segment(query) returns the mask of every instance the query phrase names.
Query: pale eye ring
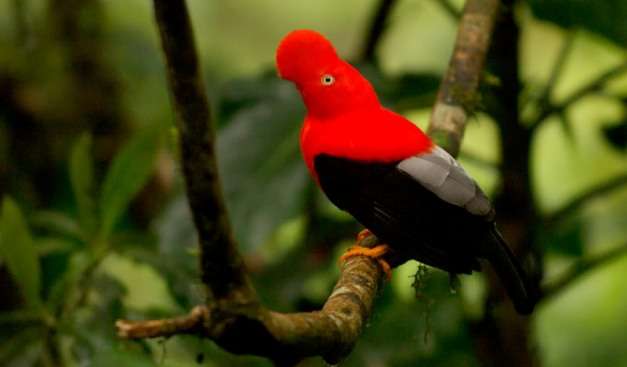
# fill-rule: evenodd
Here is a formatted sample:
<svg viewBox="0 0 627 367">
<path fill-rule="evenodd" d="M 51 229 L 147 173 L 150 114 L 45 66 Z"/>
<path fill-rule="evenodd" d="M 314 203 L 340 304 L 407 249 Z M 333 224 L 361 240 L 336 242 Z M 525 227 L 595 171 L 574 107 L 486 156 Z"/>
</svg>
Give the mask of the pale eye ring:
<svg viewBox="0 0 627 367">
<path fill-rule="evenodd" d="M 335 83 L 335 79 L 332 75 L 328 74 L 326 74 L 321 77 L 321 84 L 325 86 L 329 86 Z"/>
</svg>

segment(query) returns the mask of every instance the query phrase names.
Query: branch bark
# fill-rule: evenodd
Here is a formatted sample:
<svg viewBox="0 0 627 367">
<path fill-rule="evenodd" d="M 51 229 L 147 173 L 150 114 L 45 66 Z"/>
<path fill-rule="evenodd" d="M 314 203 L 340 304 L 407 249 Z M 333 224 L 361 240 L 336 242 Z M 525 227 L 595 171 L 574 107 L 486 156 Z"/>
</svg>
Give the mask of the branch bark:
<svg viewBox="0 0 627 367">
<path fill-rule="evenodd" d="M 436 102 L 433 109 L 428 130 L 428 134 L 441 146 L 454 156 L 458 154 L 467 120 L 477 101 L 477 91 L 482 74 L 500 4 L 500 0 L 468 0 L 465 5 L 459 27 L 455 45 L 448 69 L 441 84 Z"/>
<path fill-rule="evenodd" d="M 169 319 L 141 321 L 117 320 L 116 325 L 120 337 L 130 339 L 164 337 L 181 334 L 193 334 L 212 339 L 224 349 L 236 354 L 253 354 L 268 357 L 278 366 L 292 366 L 306 356 L 321 355 L 328 363 L 337 363 L 351 351 L 364 326 L 366 318 L 372 311 L 374 299 L 382 273 L 378 265 L 366 258 L 354 257 L 345 262 L 339 281 L 321 311 L 314 312 L 285 314 L 271 311 L 260 306 L 256 307 L 225 308 L 219 303 L 196 307 L 187 315 Z"/>
<path fill-rule="evenodd" d="M 134 321 L 118 320 L 116 324 L 119 336 L 125 338 L 147 338 L 185 334 L 195 334 L 212 339 L 224 349 L 237 354 L 253 354 L 268 357 L 278 366 L 292 366 L 306 356 L 320 355 L 329 363 L 335 364 L 342 360 L 352 349 L 364 326 L 368 316 L 372 312 L 374 300 L 383 273 L 378 264 L 365 257 L 354 257 L 347 260 L 342 267 L 341 275 L 333 291 L 320 311 L 284 314 L 268 310 L 260 306 L 250 307 L 233 305 L 229 308 L 223 308 L 220 302 L 196 307 L 189 315 L 165 320 Z"/>
<path fill-rule="evenodd" d="M 172 1 L 154 0 L 154 8 L 162 46 L 166 60 L 168 80 L 175 112 L 180 141 L 182 165 L 186 186 L 188 200 L 199 235 L 200 247 L 200 265 L 203 283 L 208 287 L 211 295 L 218 299 L 228 299 L 245 303 L 256 302 L 256 296 L 245 270 L 243 260 L 237 251 L 221 190 L 215 154 L 215 135 L 212 124 L 208 99 L 203 85 L 188 12 L 183 0 Z"/>
</svg>

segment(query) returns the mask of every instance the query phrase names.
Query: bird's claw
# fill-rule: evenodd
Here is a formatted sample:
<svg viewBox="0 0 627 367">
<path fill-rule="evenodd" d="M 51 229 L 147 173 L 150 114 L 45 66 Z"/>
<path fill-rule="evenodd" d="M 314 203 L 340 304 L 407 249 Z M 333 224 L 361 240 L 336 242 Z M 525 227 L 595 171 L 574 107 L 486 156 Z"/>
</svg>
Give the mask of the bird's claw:
<svg viewBox="0 0 627 367">
<path fill-rule="evenodd" d="M 381 267 L 382 270 L 385 274 L 388 281 L 391 279 L 391 266 L 381 257 L 391 250 L 388 245 L 382 244 L 371 248 L 355 245 L 350 248 L 340 257 L 340 261 L 344 262 L 348 259 L 355 256 L 364 256 L 369 257 L 377 261 L 377 262 Z M 362 239 L 371 234 L 369 230 L 367 234 L 362 235 L 366 230 L 363 231 L 358 234 L 358 244 L 360 236 L 362 236 L 361 239 Z"/>
<path fill-rule="evenodd" d="M 368 229 L 363 229 L 357 234 L 356 239 L 356 243 L 359 243 L 367 237 L 368 237 L 374 234 Z"/>
</svg>

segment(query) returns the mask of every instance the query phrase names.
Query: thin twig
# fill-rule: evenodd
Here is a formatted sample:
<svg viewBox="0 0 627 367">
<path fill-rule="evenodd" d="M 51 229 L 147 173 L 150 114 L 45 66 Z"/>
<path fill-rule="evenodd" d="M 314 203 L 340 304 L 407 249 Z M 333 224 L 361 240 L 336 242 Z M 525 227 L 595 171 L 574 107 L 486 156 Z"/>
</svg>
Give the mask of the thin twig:
<svg viewBox="0 0 627 367">
<path fill-rule="evenodd" d="M 384 32 L 387 25 L 387 20 L 396 1 L 397 0 L 380 0 L 374 15 L 371 19 L 366 36 L 362 53 L 360 60 L 366 62 L 376 63 L 376 48 Z"/>
<path fill-rule="evenodd" d="M 527 103 L 536 101 L 540 115 L 543 111 L 551 107 L 553 98 L 553 94 L 560 77 L 563 73 L 565 61 L 571 52 L 575 37 L 575 31 L 568 31 L 565 36 L 555 62 L 554 62 L 547 81 L 542 90 L 535 99 L 528 100 Z M 568 119 L 564 110 L 559 115 L 561 124 L 568 136 L 571 137 L 572 133 Z"/>
<path fill-rule="evenodd" d="M 607 194 L 607 193 L 616 189 L 627 185 L 627 173 L 625 173 L 593 187 L 592 188 L 577 196 L 564 206 L 545 217 L 544 221 L 546 225 L 550 226 L 554 225 L 578 210 L 591 200 Z"/>
<path fill-rule="evenodd" d="M 601 255 L 586 259 L 584 258 L 580 259 L 555 281 L 544 286 L 542 290 L 542 300 L 546 300 L 559 293 L 574 283 L 582 277 L 600 266 L 627 254 L 627 243 L 625 243 L 612 249 Z"/>
<path fill-rule="evenodd" d="M 253 354 L 268 357 L 279 365 L 291 365 L 307 356 L 321 355 L 328 363 L 337 363 L 350 352 L 364 327 L 368 316 L 372 311 L 375 296 L 383 273 L 377 263 L 366 257 L 351 257 L 344 263 L 340 277 L 332 293 L 321 310 L 315 312 L 286 314 L 270 311 L 260 307 L 256 308 L 224 309 L 218 304 L 196 307 L 187 315 L 170 319 L 139 321 L 117 320 L 116 325 L 120 337 L 130 339 L 162 337 L 180 334 L 198 334 L 212 339 L 226 350 L 239 354 Z"/>
<path fill-rule="evenodd" d="M 455 45 L 448 69 L 440 87 L 436 103 L 432 111 L 428 132 L 438 144 L 455 156 L 458 154 L 464 130 L 469 114 L 473 108 L 477 99 L 477 91 L 482 74 L 500 4 L 500 0 L 468 0 L 465 5 L 459 28 Z"/>
<path fill-rule="evenodd" d="M 498 170 L 502 167 L 500 163 L 491 161 L 477 155 L 473 153 L 466 151 L 460 151 L 459 158 L 469 163 L 485 169 L 488 169 L 492 171 Z"/>
<path fill-rule="evenodd" d="M 135 321 L 125 320 L 117 320 L 115 324 L 119 338 L 128 339 L 140 339 L 145 338 L 168 337 L 180 334 L 190 334 L 197 333 L 203 329 L 204 325 L 209 318 L 209 309 L 205 306 L 196 306 L 191 310 L 189 314 L 169 319 Z"/>
<path fill-rule="evenodd" d="M 542 106 L 549 106 L 551 102 L 553 93 L 558 82 L 564 70 L 564 64 L 572 49 L 574 43 L 575 35 L 575 31 L 569 31 L 566 35 L 563 41 L 555 62 L 554 62 L 548 78 L 547 82 L 538 97 L 538 103 Z"/>
<path fill-rule="evenodd" d="M 627 72 L 627 61 L 625 61 L 609 69 L 590 82 L 586 84 L 571 94 L 570 96 L 560 103 L 554 104 L 549 102 L 545 106 L 541 106 L 541 109 L 537 116 L 533 120 L 529 122 L 530 129 L 534 130 L 538 128 L 547 118 L 556 113 L 560 113 L 576 103 L 576 102 L 592 93 L 596 92 L 602 89 L 608 81 Z"/>
<path fill-rule="evenodd" d="M 450 0 L 435 0 L 440 6 L 453 20 L 457 21 L 461 18 L 462 14 L 455 6 L 456 5 L 452 4 Z"/>
</svg>

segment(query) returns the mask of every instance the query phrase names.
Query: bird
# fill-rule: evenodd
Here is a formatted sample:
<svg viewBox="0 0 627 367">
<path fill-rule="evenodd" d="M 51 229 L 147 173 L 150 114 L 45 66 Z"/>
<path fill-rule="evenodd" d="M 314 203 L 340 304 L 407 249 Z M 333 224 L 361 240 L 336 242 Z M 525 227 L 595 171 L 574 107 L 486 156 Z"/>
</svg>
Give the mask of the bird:
<svg viewBox="0 0 627 367">
<path fill-rule="evenodd" d="M 377 259 L 387 273 L 392 268 L 412 259 L 454 274 L 467 274 L 481 270 L 480 258 L 487 260 L 496 271 L 518 314 L 529 314 L 534 310 L 535 298 L 529 279 L 495 226 L 495 208 L 479 186 L 450 154 L 431 140 L 420 128 L 403 116 L 382 106 L 372 85 L 355 67 L 338 56 L 336 49 L 328 39 L 314 30 L 300 29 L 289 32 L 279 43 L 275 55 L 278 77 L 293 83 L 302 97 L 306 112 L 300 135 L 300 146 L 304 161 L 315 182 L 334 205 L 350 214 L 367 229 L 358 234 L 358 240 L 373 233 L 382 244 L 372 248 L 353 246 L 342 258 L 364 255 Z"/>
</svg>

